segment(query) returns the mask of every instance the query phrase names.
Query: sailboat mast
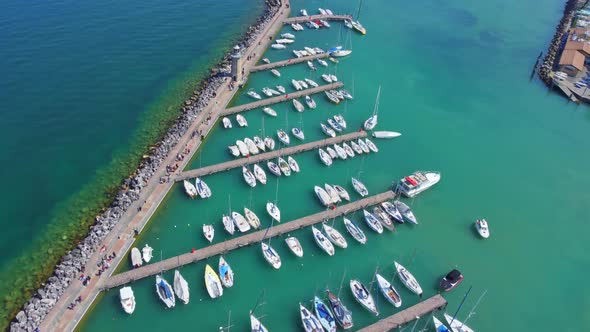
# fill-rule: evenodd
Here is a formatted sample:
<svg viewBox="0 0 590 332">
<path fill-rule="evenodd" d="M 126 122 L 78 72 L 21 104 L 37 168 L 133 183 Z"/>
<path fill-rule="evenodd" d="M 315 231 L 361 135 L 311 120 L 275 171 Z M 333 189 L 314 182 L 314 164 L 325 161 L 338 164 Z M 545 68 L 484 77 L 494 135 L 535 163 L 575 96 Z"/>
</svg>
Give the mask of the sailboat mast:
<svg viewBox="0 0 590 332">
<path fill-rule="evenodd" d="M 458 313 L 465 301 L 472 288 L 472 286 L 470 286 L 470 287 L 466 293 L 465 294 L 459 306 L 454 314 L 452 319 L 450 323 L 449 321 L 449 325 L 452 326 L 452 324 L 454 321 Z"/>
<path fill-rule="evenodd" d="M 464 321 L 463 320 L 463 325 L 465 325 L 465 324 L 470 317 L 474 314 L 476 313 L 474 311 L 477 306 L 478 306 L 480 302 L 486 294 L 487 292 L 487 288 L 478 299 L 475 304 L 470 311 L 468 315 Z"/>
<path fill-rule="evenodd" d="M 360 12 L 362 4 L 362 0 L 360 0 L 359 3 L 359 7 L 358 7 L 356 20 L 358 21 L 360 16 Z"/>
<path fill-rule="evenodd" d="M 346 269 L 343 273 L 343 274 L 339 288 L 338 293 L 338 299 L 340 296 L 340 292 L 342 288 L 344 280 L 345 275 L 346 273 Z"/>
</svg>

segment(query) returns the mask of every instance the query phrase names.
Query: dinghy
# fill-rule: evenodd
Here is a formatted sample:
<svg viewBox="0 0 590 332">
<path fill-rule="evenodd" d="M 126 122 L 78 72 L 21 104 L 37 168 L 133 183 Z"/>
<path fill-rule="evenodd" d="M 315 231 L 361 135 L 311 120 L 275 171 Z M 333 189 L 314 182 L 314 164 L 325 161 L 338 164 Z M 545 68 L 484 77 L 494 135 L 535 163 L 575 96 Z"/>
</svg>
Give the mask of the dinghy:
<svg viewBox="0 0 590 332">
<path fill-rule="evenodd" d="M 318 246 L 330 256 L 333 256 L 335 252 L 334 246 L 332 244 L 321 231 L 320 231 L 314 226 L 310 227 L 312 228 L 314 239 Z"/>
<path fill-rule="evenodd" d="M 401 306 L 402 302 L 400 294 L 397 291 L 387 280 L 380 275 L 381 274 L 376 273 L 375 276 L 381 292 L 386 299 L 395 307 L 398 308 Z"/>
<path fill-rule="evenodd" d="M 174 287 L 174 291 L 176 295 L 184 304 L 188 304 L 190 296 L 189 287 L 187 282 L 183 277 L 178 270 L 175 270 L 174 281 L 173 283 Z"/>
<path fill-rule="evenodd" d="M 358 280 L 352 279 L 350 282 L 350 287 L 354 297 L 357 301 L 361 305 L 370 312 L 377 316 L 379 315 L 377 308 L 372 296 L 369 292 L 367 288 Z"/>
<path fill-rule="evenodd" d="M 236 120 L 239 126 L 242 127 L 247 127 L 248 125 L 248 123 L 246 119 L 243 115 L 239 114 L 237 115 L 236 116 Z"/>
<path fill-rule="evenodd" d="M 235 226 L 234 222 L 230 216 L 224 215 L 222 217 L 222 222 L 226 231 L 227 232 L 231 235 L 233 235 L 235 231 Z"/>
<path fill-rule="evenodd" d="M 325 60 L 321 59 L 318 58 L 317 61 L 320 65 L 324 67 L 328 67 L 328 64 Z"/>
<path fill-rule="evenodd" d="M 326 224 L 322 225 L 324 231 L 326 234 L 328 239 L 335 245 L 341 248 L 347 248 L 348 245 L 346 240 L 339 231 L 332 227 Z"/>
<path fill-rule="evenodd" d="M 213 226 L 208 224 L 204 224 L 202 228 L 204 237 L 211 243 L 214 237 L 214 230 Z"/>
<path fill-rule="evenodd" d="M 395 205 L 403 217 L 404 219 L 413 224 L 417 225 L 419 223 L 418 222 L 415 216 L 409 206 L 402 202 L 398 200 L 395 200 L 393 204 Z"/>
<path fill-rule="evenodd" d="M 321 161 L 327 166 L 330 166 L 332 163 L 333 162 L 331 157 L 321 148 L 318 149 L 318 150 Z"/>
<path fill-rule="evenodd" d="M 367 196 L 368 195 L 368 191 L 364 184 L 358 180 L 356 178 L 352 177 L 352 184 L 356 192 L 363 197 Z"/>
<path fill-rule="evenodd" d="M 219 277 L 208 263 L 205 268 L 204 279 L 206 288 L 209 296 L 213 299 L 223 296 L 223 288 Z"/>
<path fill-rule="evenodd" d="M 230 119 L 226 117 L 223 117 L 222 120 L 223 127 L 226 129 L 230 129 L 232 128 L 232 124 Z"/>
<path fill-rule="evenodd" d="M 194 185 L 188 181 L 184 179 L 183 183 L 186 194 L 191 198 L 194 198 L 198 196 L 198 193 Z"/>
<path fill-rule="evenodd" d="M 230 266 L 227 262 L 223 257 L 224 256 L 220 256 L 219 259 L 218 269 L 221 282 L 224 287 L 229 288 L 233 286 L 234 282 L 234 275 L 233 271 Z"/>
<path fill-rule="evenodd" d="M 299 303 L 300 311 L 301 322 L 305 332 L 324 332 L 324 330 L 320 322 L 309 310 Z"/>
<path fill-rule="evenodd" d="M 240 156 L 240 152 L 237 146 L 233 145 L 229 145 L 231 146 L 228 146 L 229 151 L 232 156 L 236 157 Z"/>
<path fill-rule="evenodd" d="M 324 183 L 324 188 L 325 190 L 328 194 L 330 196 L 331 202 L 335 204 L 341 202 L 341 199 L 337 191 L 330 185 L 326 183 L 325 185 Z"/>
<path fill-rule="evenodd" d="M 421 287 L 418 282 L 415 278 L 405 267 L 398 263 L 394 261 L 394 264 L 399 277 L 402 283 L 411 291 L 420 296 L 421 296 L 423 292 Z"/>
<path fill-rule="evenodd" d="M 489 238 L 490 234 L 489 227 L 487 221 L 484 219 L 477 219 L 475 223 L 475 227 L 478 233 L 481 237 L 485 239 Z"/>
<path fill-rule="evenodd" d="M 268 161 L 267 164 L 267 166 L 271 173 L 272 173 L 277 176 L 281 176 L 281 171 L 279 167 L 274 162 L 270 161 Z"/>
<path fill-rule="evenodd" d="M 250 314 L 251 328 L 251 332 L 268 332 L 268 330 L 254 315 Z"/>
<path fill-rule="evenodd" d="M 290 143 L 290 139 L 288 135 L 284 130 L 280 129 L 278 131 L 277 129 L 277 134 L 279 141 L 280 141 L 286 145 L 289 145 Z"/>
<path fill-rule="evenodd" d="M 237 146 L 239 150 L 241 155 L 245 157 L 249 155 L 249 151 L 247 146 L 244 142 L 240 140 L 236 140 L 236 146 Z"/>
<path fill-rule="evenodd" d="M 452 331 L 455 332 L 474 332 L 474 330 L 455 318 L 454 318 L 446 313 L 444 313 L 444 316 Z"/>
<path fill-rule="evenodd" d="M 394 226 L 388 214 L 383 211 L 384 210 L 377 206 L 373 208 L 373 215 L 379 220 L 383 227 L 388 229 L 388 230 L 392 231 L 394 230 Z"/>
<path fill-rule="evenodd" d="M 401 133 L 390 131 L 374 131 L 372 134 L 373 137 L 378 138 L 389 139 L 401 136 Z"/>
<path fill-rule="evenodd" d="M 250 230 L 251 228 L 250 224 L 247 221 L 240 213 L 236 212 L 232 212 L 231 214 L 232 218 L 233 221 L 240 232 L 243 233 Z"/>
<path fill-rule="evenodd" d="M 396 222 L 401 223 L 405 222 L 402 215 L 399 211 L 395 205 L 390 202 L 384 202 L 380 204 L 382 205 L 381 206 L 386 213 L 393 218 Z"/>
<path fill-rule="evenodd" d="M 150 261 L 153 256 L 153 248 L 152 248 L 147 244 L 146 243 L 143 249 L 142 247 L 142 256 L 143 260 L 147 263 Z"/>
<path fill-rule="evenodd" d="M 285 239 L 285 241 L 291 251 L 298 257 L 302 257 L 303 255 L 303 250 L 301 245 L 299 241 L 296 237 L 289 237 Z"/>
<path fill-rule="evenodd" d="M 281 259 L 277 252 L 269 245 L 263 242 L 261 242 L 261 246 L 263 254 L 264 257 L 269 264 L 275 269 L 279 269 L 281 266 Z"/>
<path fill-rule="evenodd" d="M 130 259 L 131 257 L 132 266 L 135 268 L 141 267 L 143 263 L 140 251 L 135 247 L 134 246 L 131 250 Z"/>
<path fill-rule="evenodd" d="M 288 155 L 287 161 L 289 166 L 292 171 L 298 173 L 300 172 L 300 168 L 297 162 L 293 157 L 289 156 Z"/>
<path fill-rule="evenodd" d="M 352 315 L 351 311 L 347 309 L 338 297 L 329 290 L 326 290 L 330 306 L 334 315 L 335 320 L 339 324 L 342 329 L 349 329 L 353 327 Z"/>
<path fill-rule="evenodd" d="M 261 183 L 264 184 L 266 184 L 267 180 L 266 174 L 264 170 L 257 164 L 254 164 L 253 168 L 253 172 L 256 179 L 257 180 Z"/>
<path fill-rule="evenodd" d="M 277 160 L 277 164 L 279 167 L 282 173 L 286 176 L 290 176 L 291 174 L 291 170 L 288 163 L 282 158 L 280 156 Z"/>
<path fill-rule="evenodd" d="M 264 143 L 267 148 L 271 150 L 273 150 L 275 147 L 275 140 L 270 137 L 265 137 L 264 139 Z"/>
<path fill-rule="evenodd" d="M 242 169 L 243 178 L 250 187 L 255 187 L 256 185 L 256 179 L 254 175 L 252 173 L 247 167 L 243 166 Z"/>
<path fill-rule="evenodd" d="M 211 197 L 212 193 L 210 188 L 209 187 L 204 181 L 197 177 L 195 180 L 195 186 L 201 198 L 207 198 Z"/>
<path fill-rule="evenodd" d="M 304 135 L 303 131 L 299 128 L 295 127 L 296 128 L 292 128 L 291 133 L 297 138 L 301 140 L 304 140 Z"/>
<path fill-rule="evenodd" d="M 335 137 L 336 135 L 335 131 L 332 129 L 328 127 L 323 123 L 320 123 L 321 128 L 324 133 L 328 136 L 331 137 Z"/>
<path fill-rule="evenodd" d="M 331 185 L 338 194 L 340 198 L 346 200 L 346 201 L 350 201 L 350 196 L 346 190 L 341 186 L 337 185 Z"/>
<path fill-rule="evenodd" d="M 271 73 L 275 76 L 277 77 L 281 77 L 281 73 L 276 69 L 271 69 Z"/>
<path fill-rule="evenodd" d="M 321 324 L 327 332 L 336 332 L 336 322 L 334 317 L 332 313 L 319 297 L 315 296 L 314 299 L 314 308 L 315 314 Z"/>
<path fill-rule="evenodd" d="M 273 203 L 271 202 L 267 202 L 266 207 L 268 213 L 272 218 L 278 222 L 280 222 L 280 211 L 278 207 Z"/>
<path fill-rule="evenodd" d="M 244 215 L 249 224 L 253 227 L 251 228 L 258 229 L 260 226 L 260 221 L 256 214 L 248 208 L 244 207 Z"/>
<path fill-rule="evenodd" d="M 263 112 L 273 117 L 276 117 L 277 116 L 277 112 L 273 109 L 269 107 L 265 107 L 264 109 L 263 107 Z"/>
<path fill-rule="evenodd" d="M 293 104 L 297 112 L 303 112 L 305 109 L 303 105 L 297 99 L 293 99 Z"/>
<path fill-rule="evenodd" d="M 318 186 L 314 186 L 314 191 L 319 200 L 321 204 L 327 207 L 328 206 L 332 204 L 332 200 L 329 194 L 322 188 Z"/>
<path fill-rule="evenodd" d="M 308 78 L 305 78 L 305 82 L 310 86 L 314 87 L 318 87 L 319 85 L 314 81 Z"/>
<path fill-rule="evenodd" d="M 161 301 L 165 304 L 167 308 L 175 307 L 175 298 L 173 293 L 172 288 L 168 282 L 163 278 L 159 276 L 161 275 L 156 275 L 156 291 Z"/>
<path fill-rule="evenodd" d="M 124 310 L 127 314 L 131 314 L 133 313 L 135 309 L 136 303 L 133 291 L 131 287 L 127 286 L 126 287 L 122 287 L 119 291 L 120 303 Z"/>
<path fill-rule="evenodd" d="M 258 148 L 252 139 L 248 138 L 246 138 L 243 140 L 247 147 L 250 155 L 255 155 L 259 153 L 259 149 Z"/>
<path fill-rule="evenodd" d="M 352 221 L 345 217 L 343 218 L 345 226 L 350 235 L 361 244 L 365 244 L 367 240 L 367 238 L 363 231 Z"/>
</svg>

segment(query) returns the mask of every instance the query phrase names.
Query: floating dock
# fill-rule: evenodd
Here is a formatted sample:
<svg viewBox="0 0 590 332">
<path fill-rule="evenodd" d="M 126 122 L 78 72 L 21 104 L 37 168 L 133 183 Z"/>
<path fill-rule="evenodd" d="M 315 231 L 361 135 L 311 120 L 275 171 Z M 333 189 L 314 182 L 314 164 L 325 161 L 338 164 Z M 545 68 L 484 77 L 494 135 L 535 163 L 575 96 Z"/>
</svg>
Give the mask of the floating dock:
<svg viewBox="0 0 590 332">
<path fill-rule="evenodd" d="M 156 263 L 150 264 L 125 272 L 112 276 L 103 284 L 103 288 L 108 289 L 114 288 L 140 279 L 148 277 L 192 263 L 202 260 L 262 241 L 265 238 L 269 238 L 277 236 L 319 223 L 327 219 L 335 218 L 369 206 L 375 205 L 385 201 L 393 199 L 395 195 L 393 191 L 388 191 L 383 193 L 369 197 L 350 203 L 338 207 L 333 210 L 328 210 L 287 222 L 283 222 L 275 226 L 244 235 L 219 243 L 202 248 L 195 251 L 166 259 Z"/>
<path fill-rule="evenodd" d="M 290 59 L 271 63 L 254 66 L 250 69 L 250 72 L 254 72 L 268 70 L 275 68 L 287 66 L 297 64 L 308 61 L 312 61 L 316 59 L 326 58 L 329 57 L 329 53 L 322 53 L 320 54 L 310 55 L 297 58 Z"/>
<path fill-rule="evenodd" d="M 312 15 L 310 16 L 303 16 L 291 17 L 284 20 L 284 24 L 303 23 L 308 22 L 313 20 L 340 21 L 348 20 L 352 20 L 352 16 L 350 15 Z"/>
<path fill-rule="evenodd" d="M 330 145 L 350 141 L 355 139 L 367 137 L 369 135 L 364 131 L 360 131 L 325 139 L 276 150 L 230 161 L 183 172 L 178 175 L 175 179 L 175 181 L 179 181 L 213 174 L 240 167 L 283 156 L 292 155 L 311 150 Z"/>
<path fill-rule="evenodd" d="M 447 301 L 439 294 L 438 294 L 415 305 L 405 309 L 395 314 L 380 320 L 377 322 L 361 329 L 357 332 L 378 332 L 389 331 L 400 327 L 412 321 L 429 314 L 436 310 L 442 310 L 447 305 Z"/>
</svg>

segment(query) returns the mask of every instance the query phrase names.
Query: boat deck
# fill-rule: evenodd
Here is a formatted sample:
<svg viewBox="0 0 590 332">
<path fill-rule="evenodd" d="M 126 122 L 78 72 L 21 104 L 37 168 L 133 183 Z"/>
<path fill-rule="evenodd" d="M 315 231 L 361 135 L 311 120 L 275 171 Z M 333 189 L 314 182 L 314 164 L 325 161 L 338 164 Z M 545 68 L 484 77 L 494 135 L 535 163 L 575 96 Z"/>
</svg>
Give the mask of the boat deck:
<svg viewBox="0 0 590 332">
<path fill-rule="evenodd" d="M 283 67 L 300 63 L 329 57 L 329 53 L 323 53 L 319 54 L 311 55 L 286 60 L 253 66 L 250 70 L 250 72 L 255 72 L 260 71 L 269 70 L 274 68 Z"/>
<path fill-rule="evenodd" d="M 313 15 L 309 16 L 301 16 L 291 17 L 285 20 L 284 21 L 285 24 L 302 23 L 308 22 L 314 20 L 338 21 L 351 20 L 353 16 L 349 15 Z"/>
</svg>

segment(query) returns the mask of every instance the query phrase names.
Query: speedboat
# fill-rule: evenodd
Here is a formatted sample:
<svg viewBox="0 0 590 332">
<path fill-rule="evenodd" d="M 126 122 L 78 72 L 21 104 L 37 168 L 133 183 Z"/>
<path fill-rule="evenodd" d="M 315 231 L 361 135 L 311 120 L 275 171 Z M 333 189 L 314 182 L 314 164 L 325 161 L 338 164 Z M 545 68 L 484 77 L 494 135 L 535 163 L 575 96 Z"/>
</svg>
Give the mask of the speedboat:
<svg viewBox="0 0 590 332">
<path fill-rule="evenodd" d="M 254 175 L 252 173 L 247 167 L 243 166 L 242 169 L 243 178 L 250 187 L 255 187 L 256 185 L 256 179 Z"/>
<path fill-rule="evenodd" d="M 355 142 L 354 141 L 350 141 L 351 148 L 358 154 L 362 154 L 363 152 L 362 148 Z"/>
<path fill-rule="evenodd" d="M 269 245 L 263 242 L 261 242 L 261 246 L 263 254 L 264 257 L 267 261 L 273 268 L 278 269 L 281 267 L 281 259 L 277 252 Z"/>
<path fill-rule="evenodd" d="M 377 217 L 371 213 L 364 209 L 363 212 L 365 220 L 368 226 L 380 235 L 383 231 L 383 227 L 381 223 Z"/>
<path fill-rule="evenodd" d="M 247 127 L 248 125 L 246 118 L 243 115 L 239 114 L 237 115 L 236 116 L 236 120 L 239 126 L 242 127 Z"/>
<path fill-rule="evenodd" d="M 434 316 L 432 317 L 435 328 L 437 332 L 451 332 L 441 321 Z"/>
<path fill-rule="evenodd" d="M 315 109 L 317 106 L 314 100 L 309 96 L 305 96 L 305 101 L 307 105 L 310 109 Z"/>
<path fill-rule="evenodd" d="M 365 142 L 368 148 L 373 152 L 377 153 L 379 151 L 377 147 L 370 139 L 366 138 L 365 137 Z"/>
<path fill-rule="evenodd" d="M 190 296 L 189 287 L 187 282 L 183 277 L 178 270 L 175 270 L 173 286 L 176 295 L 184 304 L 188 304 Z"/>
<path fill-rule="evenodd" d="M 267 148 L 271 150 L 273 150 L 275 147 L 275 141 L 270 137 L 265 137 L 264 139 L 264 143 Z"/>
<path fill-rule="evenodd" d="M 287 160 L 288 164 L 292 171 L 298 173 L 300 172 L 300 168 L 297 162 L 293 157 L 289 156 L 288 156 Z"/>
<path fill-rule="evenodd" d="M 320 322 L 309 310 L 299 303 L 300 310 L 300 314 L 302 325 L 305 331 L 306 332 L 324 332 L 324 330 Z"/>
<path fill-rule="evenodd" d="M 444 316 L 452 331 L 455 332 L 474 332 L 474 330 L 455 318 L 454 318 L 446 313 L 444 313 Z"/>
<path fill-rule="evenodd" d="M 143 249 L 142 247 L 142 256 L 143 260 L 147 263 L 150 261 L 153 256 L 153 248 L 152 248 L 147 244 L 146 243 Z"/>
<path fill-rule="evenodd" d="M 224 287 L 229 288 L 233 286 L 234 280 L 234 275 L 233 271 L 230 266 L 227 262 L 223 257 L 224 256 L 220 256 L 219 259 L 218 269 L 221 282 Z"/>
<path fill-rule="evenodd" d="M 352 27 L 359 32 L 364 35 L 365 33 L 366 35 L 366 30 L 359 21 L 351 21 Z"/>
<path fill-rule="evenodd" d="M 222 217 L 222 223 L 224 227 L 225 230 L 231 235 L 233 235 L 235 231 L 235 225 L 233 220 L 230 216 L 224 215 Z"/>
<path fill-rule="evenodd" d="M 364 153 L 369 153 L 370 151 L 370 150 L 364 141 L 360 138 L 359 138 L 357 142 L 359 146 L 360 146 Z"/>
<path fill-rule="evenodd" d="M 303 250 L 301 245 L 299 241 L 296 237 L 289 237 L 285 239 L 285 241 L 289 248 L 296 256 L 301 257 L 303 256 Z"/>
<path fill-rule="evenodd" d="M 212 193 L 209 187 L 204 181 L 197 177 L 195 180 L 195 185 L 196 189 L 201 197 L 203 198 L 207 198 L 211 197 Z"/>
<path fill-rule="evenodd" d="M 138 248 L 134 247 L 131 250 L 131 254 L 130 256 L 132 264 L 133 267 L 136 268 L 141 267 L 143 263 L 142 259 L 141 254 Z"/>
<path fill-rule="evenodd" d="M 352 279 L 350 282 L 350 287 L 353 295 L 356 300 L 360 304 L 366 309 L 377 316 L 379 315 L 377 308 L 372 296 L 365 286 L 359 280 Z"/>
<path fill-rule="evenodd" d="M 327 332 L 336 332 L 336 322 L 334 317 L 332 313 L 319 297 L 315 296 L 314 299 L 314 309 L 316 317 L 318 318 L 321 324 Z"/>
<path fill-rule="evenodd" d="M 377 218 L 381 223 L 383 227 L 388 229 L 388 230 L 392 231 L 396 228 L 395 227 L 391 220 L 389 216 L 384 210 L 377 206 L 376 205 L 373 209 L 373 215 L 377 217 Z"/>
<path fill-rule="evenodd" d="M 272 173 L 277 176 L 281 176 L 281 171 L 279 167 L 274 162 L 270 161 L 268 161 L 267 164 L 267 166 L 271 173 Z"/>
<path fill-rule="evenodd" d="M 259 153 L 258 147 L 256 145 L 253 141 L 253 140 L 249 138 L 246 138 L 243 140 L 247 147 L 251 155 L 255 155 Z"/>
<path fill-rule="evenodd" d="M 297 138 L 301 140 L 304 140 L 304 133 L 300 128 L 294 127 L 291 131 L 293 135 Z"/>
<path fill-rule="evenodd" d="M 323 233 L 314 226 L 312 226 L 313 236 L 314 234 L 314 239 L 318 246 L 330 256 L 333 256 L 335 252 L 334 246 L 332 244 L 326 237 Z"/>
<path fill-rule="evenodd" d="M 131 287 L 127 286 L 126 287 L 122 287 L 119 291 L 120 302 L 124 310 L 127 314 L 131 314 L 133 313 L 135 309 L 136 303 L 133 291 Z"/>
<path fill-rule="evenodd" d="M 286 89 L 281 85 L 277 85 L 276 87 L 278 91 L 282 93 L 286 93 Z"/>
<path fill-rule="evenodd" d="M 290 33 L 285 33 L 281 34 L 281 37 L 284 38 L 295 39 L 295 35 L 294 35 Z"/>
<path fill-rule="evenodd" d="M 350 235 L 361 244 L 365 244 L 367 240 L 367 238 L 363 231 L 352 221 L 345 217 L 343 218 L 345 226 Z"/>
<path fill-rule="evenodd" d="M 460 271 L 456 270 L 458 269 L 452 269 L 446 276 L 442 278 L 439 284 L 440 289 L 445 291 L 449 291 L 453 289 L 459 284 L 463 281 L 464 278 Z"/>
<path fill-rule="evenodd" d="M 277 131 L 277 135 L 279 140 L 286 145 L 288 145 L 290 144 L 290 140 L 288 135 L 284 130 L 280 129 L 278 130 Z"/>
<path fill-rule="evenodd" d="M 205 270 L 204 276 L 205 284 L 207 291 L 210 297 L 214 299 L 223 295 L 223 288 L 219 277 L 209 264 L 207 264 Z"/>
<path fill-rule="evenodd" d="M 266 147 L 264 141 L 258 136 L 254 136 L 252 140 L 253 140 L 254 143 L 259 150 L 264 151 L 266 150 Z"/>
<path fill-rule="evenodd" d="M 390 131 L 374 131 L 372 134 L 373 137 L 378 138 L 383 138 L 388 139 L 397 137 L 401 136 L 401 133 Z"/>
<path fill-rule="evenodd" d="M 323 123 L 320 123 L 322 131 L 328 136 L 333 137 L 337 136 L 336 135 L 335 131 L 332 129 L 328 127 Z"/>
<path fill-rule="evenodd" d="M 244 207 L 244 215 L 249 224 L 253 227 L 251 228 L 258 229 L 260 226 L 260 220 L 256 214 L 248 208 Z"/>
<path fill-rule="evenodd" d="M 194 185 L 190 182 L 186 180 L 184 180 L 183 183 L 186 194 L 191 198 L 194 198 L 198 196 L 198 193 Z"/>
<path fill-rule="evenodd" d="M 326 91 L 324 92 L 327 98 L 332 102 L 336 104 L 338 104 L 340 103 L 340 99 L 332 93 L 330 91 Z"/>
<path fill-rule="evenodd" d="M 239 150 L 241 155 L 244 156 L 244 157 L 249 155 L 249 151 L 247 146 L 244 142 L 240 140 L 236 140 L 236 146 L 237 146 Z"/>
<path fill-rule="evenodd" d="M 272 218 L 278 222 L 280 222 L 280 218 L 281 218 L 279 209 L 275 204 L 271 202 L 267 202 L 266 207 L 268 213 Z"/>
<path fill-rule="evenodd" d="M 323 149 L 319 148 L 318 150 L 320 158 L 322 161 L 326 166 L 330 166 L 332 163 L 333 162 L 332 159 Z"/>
<path fill-rule="evenodd" d="M 345 98 L 351 100 L 353 99 L 353 97 L 347 90 L 343 89 L 339 90 L 339 91 L 343 96 Z"/>
<path fill-rule="evenodd" d="M 484 219 L 477 219 L 475 223 L 475 227 L 478 233 L 481 237 L 485 239 L 489 238 L 490 234 L 490 233 L 487 221 Z"/>
<path fill-rule="evenodd" d="M 334 159 L 338 158 L 338 156 L 335 150 L 332 148 L 328 146 L 327 148 L 326 146 L 326 151 L 332 159 Z"/>
<path fill-rule="evenodd" d="M 303 89 L 299 82 L 300 81 L 298 81 L 294 79 L 293 78 L 291 82 L 295 89 L 298 90 L 298 91 Z"/>
<path fill-rule="evenodd" d="M 328 118 L 327 121 L 330 126 L 331 127 L 336 131 L 340 132 L 344 129 L 333 119 L 331 118 Z"/>
<path fill-rule="evenodd" d="M 340 197 L 341 198 L 347 201 L 350 201 L 350 196 L 348 193 L 342 186 L 338 185 L 332 185 L 332 186 L 336 192 L 337 192 Z"/>
<path fill-rule="evenodd" d="M 172 288 L 168 282 L 163 278 L 159 276 L 161 275 L 156 275 L 156 291 L 161 301 L 169 308 L 170 308 L 175 306 L 175 297 L 173 293 Z"/>
<path fill-rule="evenodd" d="M 226 129 L 230 129 L 232 128 L 232 124 L 230 119 L 226 117 L 223 117 L 222 120 L 223 127 Z"/>
<path fill-rule="evenodd" d="M 353 327 L 352 315 L 351 311 L 347 309 L 338 297 L 329 290 L 327 292 L 328 300 L 336 321 L 343 329 L 349 329 Z"/>
<path fill-rule="evenodd" d="M 336 122 L 341 128 L 346 129 L 347 125 L 347 124 L 343 116 L 341 115 L 334 115 L 333 118 Z"/>
<path fill-rule="evenodd" d="M 263 107 L 263 112 L 273 117 L 276 117 L 277 116 L 277 112 L 273 109 L 269 107 L 265 107 L 264 109 Z"/>
<path fill-rule="evenodd" d="M 398 200 L 397 200 L 393 202 L 393 203 L 397 208 L 399 212 L 400 212 L 404 219 L 413 224 L 418 224 L 418 222 L 412 211 L 409 206 L 402 202 Z"/>
<path fill-rule="evenodd" d="M 332 83 L 332 80 L 330 75 L 328 74 L 322 74 L 321 76 L 323 80 L 327 82 L 328 83 Z"/>
<path fill-rule="evenodd" d="M 293 104 L 295 108 L 298 112 L 303 112 L 305 109 L 302 103 L 300 103 L 297 99 L 293 99 Z"/>
<path fill-rule="evenodd" d="M 402 302 L 401 296 L 393 286 L 384 278 L 380 274 L 376 273 L 375 276 L 381 292 L 386 299 L 393 305 L 397 308 L 401 306 Z"/>
<path fill-rule="evenodd" d="M 364 122 L 364 126 L 365 130 L 370 130 L 374 129 L 377 124 L 378 120 L 378 118 L 377 114 L 374 114 Z"/>
<path fill-rule="evenodd" d="M 317 61 L 321 66 L 326 67 L 328 66 L 328 64 L 325 60 L 321 59 L 318 58 Z"/>
<path fill-rule="evenodd" d="M 354 157 L 355 155 L 355 154 L 351 147 L 345 142 L 342 145 L 342 147 L 346 153 L 349 157 Z"/>
<path fill-rule="evenodd" d="M 271 48 L 276 49 L 285 49 L 286 47 L 286 45 L 277 43 L 274 44 L 273 45 L 272 43 Z"/>
<path fill-rule="evenodd" d="M 308 14 L 306 10 L 305 9 L 301 9 L 300 12 L 301 16 L 308 16 Z"/>
<path fill-rule="evenodd" d="M 268 332 L 268 330 L 254 315 L 250 314 L 251 327 L 251 331 L 254 332 Z"/>
<path fill-rule="evenodd" d="M 346 240 L 339 231 L 332 227 L 326 224 L 323 224 L 323 229 L 326 234 L 328 239 L 335 245 L 341 248 L 347 248 L 348 245 Z"/>
<path fill-rule="evenodd" d="M 281 77 L 281 73 L 276 69 L 271 69 L 271 73 L 275 76 L 277 77 Z"/>
<path fill-rule="evenodd" d="M 309 68 L 313 71 L 317 70 L 317 68 L 311 61 L 307 61 L 307 64 Z"/>
<path fill-rule="evenodd" d="M 368 191 L 364 184 L 358 180 L 356 178 L 352 177 L 352 183 L 355 190 L 358 193 L 363 197 L 364 197 L 368 195 Z"/>
<path fill-rule="evenodd" d="M 259 99 L 258 100 L 262 99 L 262 98 L 258 93 L 253 90 L 249 90 L 247 93 L 249 96 L 255 99 Z"/>
<path fill-rule="evenodd" d="M 304 48 L 308 53 L 310 55 L 315 55 L 316 53 L 315 49 L 313 48 L 312 48 L 305 46 Z"/>
<path fill-rule="evenodd" d="M 421 287 L 413 275 L 404 267 L 400 264 L 394 261 L 395 267 L 399 277 L 403 284 L 411 291 L 420 296 L 421 296 L 423 292 Z"/>
<path fill-rule="evenodd" d="M 421 171 L 415 171 L 412 175 L 402 178 L 398 183 L 396 189 L 398 191 L 405 196 L 410 198 L 415 196 L 431 187 L 440 181 L 441 176 L 439 172 Z"/>
<path fill-rule="evenodd" d="M 212 225 L 207 224 L 203 224 L 203 226 L 202 228 L 204 237 L 211 243 L 214 237 L 214 229 Z"/>
<path fill-rule="evenodd" d="M 290 176 L 291 174 L 291 170 L 289 165 L 283 158 L 279 157 L 277 160 L 277 163 L 282 173 L 286 176 Z"/>
<path fill-rule="evenodd" d="M 322 188 L 318 186 L 314 186 L 314 190 L 316 194 L 316 195 L 320 201 L 321 204 L 325 206 L 328 206 L 332 204 L 332 201 L 330 195 Z"/>
<path fill-rule="evenodd" d="M 330 185 L 326 183 L 325 185 L 324 183 L 324 188 L 327 194 L 330 196 L 331 202 L 335 204 L 341 202 L 341 199 L 337 191 Z"/>
<path fill-rule="evenodd" d="M 254 164 L 253 168 L 253 172 L 256 179 L 257 180 L 261 183 L 264 184 L 266 184 L 267 180 L 266 174 L 264 170 L 257 164 Z"/>
<path fill-rule="evenodd" d="M 230 152 L 231 155 L 235 157 L 239 157 L 240 156 L 240 152 L 237 146 L 233 145 L 229 145 L 228 148 Z"/>
<path fill-rule="evenodd" d="M 318 87 L 319 85 L 314 81 L 308 78 L 305 78 L 305 82 L 310 86 L 314 87 Z"/>
<path fill-rule="evenodd" d="M 247 221 L 240 213 L 236 212 L 232 212 L 232 219 L 234 222 L 236 226 L 240 231 L 242 233 L 243 233 L 250 230 L 251 228 L 250 224 Z"/>
<path fill-rule="evenodd" d="M 399 223 L 404 223 L 404 221 L 403 217 L 395 205 L 390 202 L 383 202 L 382 201 L 381 206 L 386 213 Z"/>
</svg>

